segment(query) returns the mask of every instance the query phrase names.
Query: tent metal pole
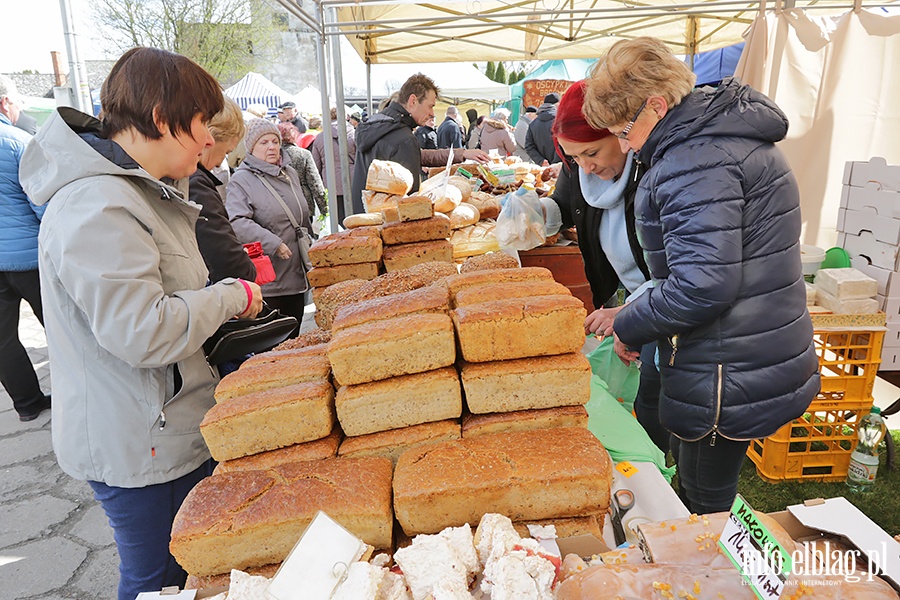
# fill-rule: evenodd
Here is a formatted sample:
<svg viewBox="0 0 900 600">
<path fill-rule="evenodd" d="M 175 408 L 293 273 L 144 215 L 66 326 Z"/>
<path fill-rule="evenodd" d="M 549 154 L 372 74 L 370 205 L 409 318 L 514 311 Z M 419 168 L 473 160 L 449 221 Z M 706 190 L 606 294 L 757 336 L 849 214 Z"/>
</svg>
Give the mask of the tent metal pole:
<svg viewBox="0 0 900 600">
<path fill-rule="evenodd" d="M 328 208 L 330 228 L 331 232 L 338 232 L 338 214 L 336 208 L 336 197 L 335 193 L 336 187 L 334 152 L 333 140 L 329 134 L 323 137 L 324 145 L 326 176 L 326 187 L 328 191 Z M 321 98 L 323 121 L 325 115 L 330 115 L 327 72 L 326 67 L 326 45 L 329 39 L 320 32 L 317 47 L 317 58 L 319 74 L 319 79 L 322 85 Z M 321 25 L 325 24 L 324 11 L 321 5 L 318 5 L 318 15 Z M 324 26 L 319 30 L 324 33 Z"/>
<path fill-rule="evenodd" d="M 321 33 L 322 29 L 321 25 L 315 21 L 314 17 L 305 11 L 296 4 L 290 0 L 275 0 L 276 2 L 294 16 L 300 20 L 316 33 Z"/>
<path fill-rule="evenodd" d="M 367 55 L 365 58 L 366 62 L 366 72 L 367 104 L 367 114 L 371 117 L 374 112 L 373 108 L 372 91 L 372 82 L 371 63 L 370 59 Z"/>
<path fill-rule="evenodd" d="M 332 64 L 334 76 L 334 83 L 338 131 L 338 137 L 339 157 L 341 169 L 341 180 L 343 195 L 344 214 L 349 216 L 353 213 L 350 182 L 347 131 L 347 121 L 345 113 L 340 38 L 334 38 L 330 40 L 333 60 Z M 332 19 L 336 19 L 336 9 L 328 9 L 327 16 Z"/>
</svg>

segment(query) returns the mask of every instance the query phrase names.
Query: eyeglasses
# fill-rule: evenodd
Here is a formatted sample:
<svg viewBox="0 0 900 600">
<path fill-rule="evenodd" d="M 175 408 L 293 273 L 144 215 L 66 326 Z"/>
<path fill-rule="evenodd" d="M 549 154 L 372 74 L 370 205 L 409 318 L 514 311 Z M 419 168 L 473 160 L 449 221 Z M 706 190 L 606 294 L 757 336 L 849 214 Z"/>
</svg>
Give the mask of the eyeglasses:
<svg viewBox="0 0 900 600">
<path fill-rule="evenodd" d="M 613 133 L 616 137 L 623 140 L 627 140 L 627 138 L 636 121 L 648 102 L 645 100 L 640 106 L 630 121 L 626 125 L 623 130 L 619 133 Z"/>
</svg>

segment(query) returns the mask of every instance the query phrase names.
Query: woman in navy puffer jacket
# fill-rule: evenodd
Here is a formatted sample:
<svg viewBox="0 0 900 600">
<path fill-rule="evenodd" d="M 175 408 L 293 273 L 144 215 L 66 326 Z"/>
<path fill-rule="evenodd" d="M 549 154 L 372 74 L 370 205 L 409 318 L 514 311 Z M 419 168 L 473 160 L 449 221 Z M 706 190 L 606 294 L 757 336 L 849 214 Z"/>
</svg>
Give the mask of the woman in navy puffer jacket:
<svg viewBox="0 0 900 600">
<path fill-rule="evenodd" d="M 739 470 L 750 440 L 768 436 L 804 412 L 819 390 L 819 376 L 801 268 L 799 242 L 801 223 L 798 186 L 784 157 L 774 144 L 786 136 L 787 118 L 768 98 L 731 79 L 717 87 L 692 90 L 694 75 L 658 39 L 640 38 L 615 44 L 599 62 L 588 82 L 584 112 L 593 127 L 608 127 L 621 141 L 624 150 L 633 149 L 649 168 L 640 185 L 636 201 L 638 233 L 655 286 L 618 313 L 613 324 L 620 356 L 633 359 L 632 349 L 657 340 L 663 391 L 659 413 L 661 423 L 674 434 L 672 446 L 679 470 L 680 494 L 688 509 L 700 513 L 729 510 L 736 493 Z"/>
</svg>

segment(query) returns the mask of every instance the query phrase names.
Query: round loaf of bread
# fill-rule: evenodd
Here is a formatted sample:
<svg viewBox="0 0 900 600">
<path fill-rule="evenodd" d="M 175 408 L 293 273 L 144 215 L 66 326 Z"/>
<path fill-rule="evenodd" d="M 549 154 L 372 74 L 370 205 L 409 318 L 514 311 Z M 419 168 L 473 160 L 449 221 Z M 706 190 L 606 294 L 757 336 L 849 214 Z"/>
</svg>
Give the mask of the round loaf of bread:
<svg viewBox="0 0 900 600">
<path fill-rule="evenodd" d="M 457 175 L 449 177 L 449 183 L 460 191 L 462 198 L 462 202 L 468 202 L 473 190 L 471 185 L 468 179 L 462 176 Z"/>
<path fill-rule="evenodd" d="M 364 213 L 360 214 L 347 216 L 342 223 L 345 228 L 350 229 L 365 226 L 378 226 L 384 224 L 384 219 L 381 213 Z"/>
<path fill-rule="evenodd" d="M 434 211 L 448 214 L 453 212 L 456 207 L 460 205 L 462 201 L 462 195 L 460 191 L 457 187 L 448 184 L 443 190 L 439 187 L 423 195 L 431 197 L 434 203 Z"/>
<path fill-rule="evenodd" d="M 480 214 L 477 208 L 473 205 L 462 202 L 450 214 L 451 229 L 459 229 L 477 223 L 480 218 Z"/>
<path fill-rule="evenodd" d="M 474 191 L 467 202 L 479 209 L 480 219 L 495 219 L 499 216 L 501 207 L 500 208 L 499 198 L 489 193 L 478 191 Z"/>
</svg>

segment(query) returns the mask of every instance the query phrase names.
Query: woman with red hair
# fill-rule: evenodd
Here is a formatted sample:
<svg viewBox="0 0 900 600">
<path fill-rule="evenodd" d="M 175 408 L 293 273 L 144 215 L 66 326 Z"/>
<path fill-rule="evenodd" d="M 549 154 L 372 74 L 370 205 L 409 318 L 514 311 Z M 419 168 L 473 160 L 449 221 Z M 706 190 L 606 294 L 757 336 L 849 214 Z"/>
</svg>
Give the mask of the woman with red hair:
<svg viewBox="0 0 900 600">
<path fill-rule="evenodd" d="M 585 320 L 585 331 L 599 336 L 612 335 L 613 321 L 622 306 L 616 306 L 614 297 L 620 285 L 627 291 L 627 301 L 639 295 L 649 286 L 649 274 L 635 230 L 634 200 L 644 167 L 634 159 L 633 152 L 623 153 L 617 138 L 606 129 L 595 129 L 588 124 L 582 112 L 585 82 L 580 80 L 566 91 L 557 106 L 557 114 L 551 130 L 558 154 L 564 159 L 553 197 L 562 212 L 563 228 L 575 226 L 595 309 Z M 669 433 L 660 426 L 658 418 L 659 375 L 654 363 L 655 343 L 642 348 L 641 382 L 634 408 L 638 419 L 656 445 L 665 453 L 669 447 Z"/>
</svg>

